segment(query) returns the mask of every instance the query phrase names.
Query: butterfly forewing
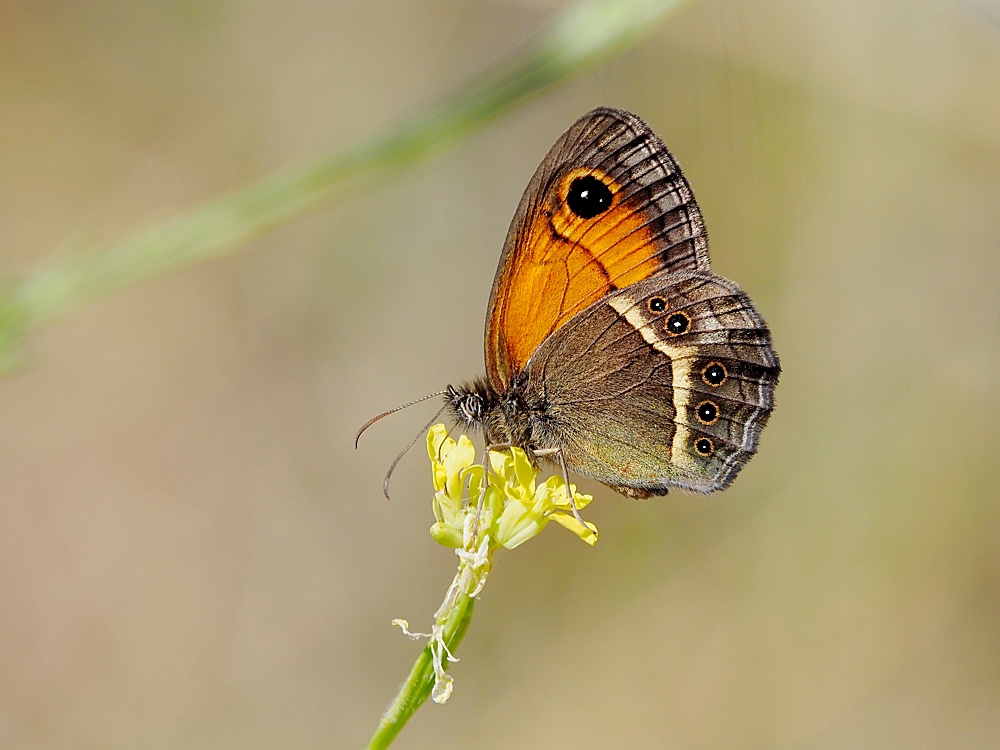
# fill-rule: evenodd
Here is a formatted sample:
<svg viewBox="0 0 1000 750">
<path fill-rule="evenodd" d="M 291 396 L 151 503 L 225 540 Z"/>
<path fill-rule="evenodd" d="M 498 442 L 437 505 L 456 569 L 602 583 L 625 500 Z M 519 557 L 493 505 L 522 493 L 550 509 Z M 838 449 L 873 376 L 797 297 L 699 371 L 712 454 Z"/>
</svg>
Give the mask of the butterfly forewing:
<svg viewBox="0 0 1000 750">
<path fill-rule="evenodd" d="M 492 290 L 487 320 L 485 346 L 488 379 L 495 389 L 503 391 L 543 341 L 584 309 L 608 294 L 665 271 L 708 270 L 707 245 L 702 217 L 686 180 L 662 141 L 636 116 L 619 110 L 597 109 L 581 118 L 556 141 L 527 187 L 511 225 Z"/>
</svg>

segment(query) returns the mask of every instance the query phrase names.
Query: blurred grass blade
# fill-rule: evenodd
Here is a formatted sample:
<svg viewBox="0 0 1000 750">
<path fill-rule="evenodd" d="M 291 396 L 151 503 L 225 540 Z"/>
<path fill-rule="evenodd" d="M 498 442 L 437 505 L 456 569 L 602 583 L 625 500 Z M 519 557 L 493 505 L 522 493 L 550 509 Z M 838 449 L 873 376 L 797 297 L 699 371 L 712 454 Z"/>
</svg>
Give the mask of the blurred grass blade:
<svg viewBox="0 0 1000 750">
<path fill-rule="evenodd" d="M 687 4 L 688 0 L 586 0 L 569 7 L 505 63 L 481 75 L 440 105 L 401 124 L 398 128 L 312 166 L 279 173 L 124 239 L 87 258 L 74 257 L 52 262 L 24 280 L 6 285 L 0 293 L 0 368 L 7 369 L 18 361 L 18 347 L 25 334 L 89 301 L 167 271 L 231 253 L 242 241 L 313 209 L 348 181 L 375 176 L 421 158 L 495 117 L 507 107 L 628 44 L 666 14 Z"/>
</svg>

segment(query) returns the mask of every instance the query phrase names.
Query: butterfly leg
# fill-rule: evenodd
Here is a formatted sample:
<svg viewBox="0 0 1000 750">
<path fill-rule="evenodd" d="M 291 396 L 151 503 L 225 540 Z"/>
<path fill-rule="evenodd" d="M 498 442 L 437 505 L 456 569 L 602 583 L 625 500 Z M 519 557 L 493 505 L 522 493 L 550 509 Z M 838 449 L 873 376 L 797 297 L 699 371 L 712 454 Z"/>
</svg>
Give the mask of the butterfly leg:
<svg viewBox="0 0 1000 750">
<path fill-rule="evenodd" d="M 561 448 L 544 448 L 533 451 L 536 456 L 545 457 L 549 457 L 556 456 L 562 469 L 567 494 L 569 498 L 573 515 L 584 527 L 588 527 L 580 515 L 576 504 L 574 495 L 572 491 L 568 473 L 568 469 Z"/>
<path fill-rule="evenodd" d="M 458 425 L 452 423 L 452 426 L 448 428 L 445 434 L 445 439 L 440 442 L 437 453 L 437 459 L 438 463 L 443 463 L 442 451 L 447 439 Z"/>
<path fill-rule="evenodd" d="M 491 471 L 491 465 L 489 461 L 489 455 L 491 451 L 505 451 L 511 448 L 511 444 L 487 444 L 484 448 L 482 463 L 484 468 L 483 485 L 478 504 L 472 530 L 473 539 L 478 536 L 478 526 L 482 511 L 485 503 L 486 491 L 488 480 L 486 473 Z"/>
</svg>

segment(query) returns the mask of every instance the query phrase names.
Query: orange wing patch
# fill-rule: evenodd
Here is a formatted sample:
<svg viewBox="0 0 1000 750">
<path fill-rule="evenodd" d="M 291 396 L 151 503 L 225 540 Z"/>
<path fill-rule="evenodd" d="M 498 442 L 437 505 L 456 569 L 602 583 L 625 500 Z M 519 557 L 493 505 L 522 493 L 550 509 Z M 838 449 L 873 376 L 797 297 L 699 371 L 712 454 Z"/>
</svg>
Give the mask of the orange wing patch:
<svg viewBox="0 0 1000 750">
<path fill-rule="evenodd" d="M 530 224 L 518 238 L 515 250 L 518 261 L 496 291 L 497 298 L 489 328 L 503 343 L 500 360 L 501 376 L 506 379 L 523 369 L 531 355 L 544 339 L 578 313 L 610 292 L 648 278 L 664 266 L 645 207 L 629 199 L 619 200 L 620 186 L 600 170 L 583 168 L 569 171 L 561 180 L 552 200 L 535 213 Z M 571 191 L 580 192 L 580 178 L 594 177 L 610 191 L 608 206 L 595 215 L 582 217 L 572 208 Z"/>
<path fill-rule="evenodd" d="M 598 108 L 580 118 L 555 142 L 529 182 L 511 224 L 492 289 L 486 329 L 485 351 L 488 380 L 499 391 L 505 391 L 514 377 L 521 372 L 539 345 L 578 313 L 616 289 L 634 284 L 662 271 L 709 270 L 707 240 L 701 215 L 688 183 L 666 146 L 639 117 L 620 110 Z"/>
</svg>

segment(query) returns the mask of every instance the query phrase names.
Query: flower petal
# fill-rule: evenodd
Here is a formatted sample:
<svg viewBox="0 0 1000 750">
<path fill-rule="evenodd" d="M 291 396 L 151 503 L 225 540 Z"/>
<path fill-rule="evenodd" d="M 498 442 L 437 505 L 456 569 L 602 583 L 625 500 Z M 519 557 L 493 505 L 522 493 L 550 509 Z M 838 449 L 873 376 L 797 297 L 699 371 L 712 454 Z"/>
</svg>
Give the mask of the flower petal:
<svg viewBox="0 0 1000 750">
<path fill-rule="evenodd" d="M 522 449 L 517 447 L 512 447 L 511 452 L 513 459 L 513 468 L 518 484 L 528 489 L 533 496 L 535 488 L 535 480 L 537 472 Z"/>
<path fill-rule="evenodd" d="M 556 512 L 549 516 L 549 519 L 558 523 L 574 533 L 583 541 L 592 546 L 597 542 L 598 536 L 598 532 L 597 528 L 594 524 L 587 522 L 583 526 L 574 515 L 560 512 Z"/>
<path fill-rule="evenodd" d="M 513 549 L 537 535 L 548 524 L 548 519 L 542 511 L 536 506 L 528 507 L 518 500 L 509 500 L 497 525 L 496 536 L 496 541 L 508 549 Z"/>
</svg>

